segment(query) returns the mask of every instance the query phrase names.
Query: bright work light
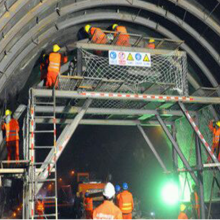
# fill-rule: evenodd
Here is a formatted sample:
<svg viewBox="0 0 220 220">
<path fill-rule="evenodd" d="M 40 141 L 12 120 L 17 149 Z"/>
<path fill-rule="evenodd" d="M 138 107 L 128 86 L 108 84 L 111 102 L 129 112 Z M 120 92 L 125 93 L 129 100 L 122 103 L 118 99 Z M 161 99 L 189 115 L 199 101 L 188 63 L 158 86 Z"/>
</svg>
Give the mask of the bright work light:
<svg viewBox="0 0 220 220">
<path fill-rule="evenodd" d="M 170 182 L 166 184 L 162 190 L 162 194 L 163 200 L 164 202 L 170 205 L 175 205 L 179 200 L 179 189 L 177 185 L 173 182 Z"/>
</svg>

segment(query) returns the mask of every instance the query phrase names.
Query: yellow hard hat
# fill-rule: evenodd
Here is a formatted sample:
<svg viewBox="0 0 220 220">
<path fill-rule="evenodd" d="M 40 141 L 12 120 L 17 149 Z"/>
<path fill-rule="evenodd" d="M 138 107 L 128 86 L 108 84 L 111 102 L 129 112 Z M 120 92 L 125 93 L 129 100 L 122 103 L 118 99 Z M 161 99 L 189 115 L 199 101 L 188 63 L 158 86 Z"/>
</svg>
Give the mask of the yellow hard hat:
<svg viewBox="0 0 220 220">
<path fill-rule="evenodd" d="M 12 113 L 8 108 L 5 112 L 5 116 L 11 115 Z"/>
<path fill-rule="evenodd" d="M 220 126 L 220 121 L 217 121 L 216 124 L 219 128 Z"/>
<path fill-rule="evenodd" d="M 113 31 L 118 25 L 118 24 L 114 24 L 112 27 Z"/>
<path fill-rule="evenodd" d="M 53 52 L 58 52 L 61 48 L 60 49 L 59 45 L 55 44 L 53 47 Z"/>
<path fill-rule="evenodd" d="M 180 211 L 182 212 L 186 209 L 186 205 L 182 204 L 180 206 Z"/>
<path fill-rule="evenodd" d="M 154 43 L 155 41 L 152 37 L 150 40 L 149 38 L 149 43 Z"/>
<path fill-rule="evenodd" d="M 88 34 L 91 27 L 91 25 L 87 24 L 84 29 L 85 29 L 85 30 Z"/>
</svg>

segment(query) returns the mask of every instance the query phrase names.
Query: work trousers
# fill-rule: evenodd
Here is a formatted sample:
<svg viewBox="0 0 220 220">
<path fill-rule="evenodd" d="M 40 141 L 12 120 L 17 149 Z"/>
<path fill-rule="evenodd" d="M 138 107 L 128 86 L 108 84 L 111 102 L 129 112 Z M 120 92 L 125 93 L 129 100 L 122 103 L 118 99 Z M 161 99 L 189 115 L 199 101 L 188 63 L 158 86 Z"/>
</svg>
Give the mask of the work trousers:
<svg viewBox="0 0 220 220">
<path fill-rule="evenodd" d="M 46 87 L 50 88 L 54 86 L 55 86 L 56 90 L 58 87 L 58 81 L 57 77 L 59 73 L 50 71 L 48 71 L 46 81 Z"/>
<path fill-rule="evenodd" d="M 93 219 L 93 211 L 86 210 L 86 219 Z"/>
<path fill-rule="evenodd" d="M 123 219 L 132 219 L 132 213 L 122 213 Z"/>
<path fill-rule="evenodd" d="M 17 141 L 7 141 L 6 144 L 8 153 L 7 158 L 8 161 L 10 161 L 12 157 L 12 152 L 14 151 L 15 156 L 15 160 L 17 160 L 18 162 L 19 158 L 19 140 L 15 140 Z"/>
</svg>

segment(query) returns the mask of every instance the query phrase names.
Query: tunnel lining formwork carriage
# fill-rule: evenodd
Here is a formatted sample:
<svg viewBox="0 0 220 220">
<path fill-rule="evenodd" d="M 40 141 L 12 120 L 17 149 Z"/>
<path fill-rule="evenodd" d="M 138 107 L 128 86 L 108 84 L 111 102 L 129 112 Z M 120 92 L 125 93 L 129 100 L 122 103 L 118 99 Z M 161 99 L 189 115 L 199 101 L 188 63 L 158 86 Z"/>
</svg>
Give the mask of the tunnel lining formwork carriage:
<svg viewBox="0 0 220 220">
<path fill-rule="evenodd" d="M 147 53 L 158 56 L 166 54 L 174 54 L 185 59 L 186 55 L 184 52 L 178 51 L 179 42 L 172 42 L 178 45 L 173 52 L 165 49 L 167 48 L 151 50 L 142 45 L 138 46 L 140 42 L 145 39 L 140 39 L 138 44 L 134 43 L 131 47 L 121 47 L 113 45 L 95 45 L 90 42 L 78 42 L 72 46 L 77 49 L 77 67 L 74 75 L 63 75 L 59 76 L 59 90 L 54 89 L 50 90 L 38 87 L 30 89 L 28 112 L 26 120 L 27 125 L 27 129 L 24 136 L 26 153 L 26 158 L 30 163 L 25 177 L 24 186 L 23 214 L 24 218 L 36 218 L 35 203 L 39 197 L 38 193 L 45 182 L 54 181 L 56 186 L 56 163 L 74 132 L 79 124 L 90 125 L 106 125 L 137 126 L 143 137 L 155 156 L 165 173 L 170 173 L 145 132 L 142 126 L 161 126 L 167 136 L 172 143 L 173 149 L 174 172 L 188 172 L 191 177 L 199 187 L 199 192 L 202 217 L 205 218 L 203 180 L 203 170 L 209 168 L 216 174 L 215 166 L 219 171 L 220 167 L 216 157 L 211 154 L 211 149 L 206 139 L 206 135 L 203 136 L 200 131 L 202 114 L 198 114 L 205 108 L 209 108 L 212 113 L 214 108 L 208 105 L 218 105 L 220 101 L 216 93 L 217 89 L 202 88 L 194 93 L 196 94 L 188 97 L 188 89 L 186 79 L 186 59 L 183 63 L 175 62 L 173 58 L 168 61 L 170 65 L 175 65 L 174 71 L 183 72 L 182 79 L 182 90 L 176 88 L 175 82 L 155 82 L 146 80 L 140 89 L 137 85 L 133 88 L 130 84 L 126 84 L 126 78 L 116 78 L 101 77 L 104 69 L 99 70 L 99 77 L 95 75 L 100 63 L 93 71 L 86 71 L 92 56 L 92 62 L 95 55 L 90 51 L 104 51 L 103 54 L 107 51 L 125 51 L 139 53 Z M 195 135 L 195 142 L 196 163 L 193 167 L 186 158 L 181 147 L 176 138 L 176 122 L 184 118 Z M 40 133 L 51 133 L 53 142 L 52 146 L 36 146 L 37 136 Z M 35 160 L 36 151 L 43 148 L 48 148 L 51 150 L 44 161 L 39 161 Z M 58 218 L 57 205 L 57 193 L 52 198 L 48 197 L 48 199 L 54 199 L 55 208 L 54 213 L 44 214 L 48 218 Z M 213 163 L 206 165 L 201 156 L 201 148 L 212 158 Z M 57 140 L 56 127 L 57 124 L 66 125 Z M 38 125 L 53 125 L 47 130 L 38 130 Z M 178 168 L 178 156 L 182 162 L 184 169 Z M 118 70 L 112 73 L 113 77 L 121 70 L 118 66 Z M 129 74 L 132 72 L 124 68 L 125 74 Z M 160 46 L 166 41 L 162 39 Z M 88 72 L 95 74 L 88 76 Z"/>
</svg>

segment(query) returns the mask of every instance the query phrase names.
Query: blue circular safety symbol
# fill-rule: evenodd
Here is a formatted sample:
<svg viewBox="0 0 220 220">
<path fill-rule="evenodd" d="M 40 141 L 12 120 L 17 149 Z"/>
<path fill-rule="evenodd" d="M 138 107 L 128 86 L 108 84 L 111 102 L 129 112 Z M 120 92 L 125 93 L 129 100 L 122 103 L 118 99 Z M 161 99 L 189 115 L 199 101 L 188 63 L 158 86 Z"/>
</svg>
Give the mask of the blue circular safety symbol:
<svg viewBox="0 0 220 220">
<path fill-rule="evenodd" d="M 117 55 L 116 52 L 111 52 L 110 55 L 111 59 L 116 59 Z"/>
<path fill-rule="evenodd" d="M 139 53 L 138 52 L 135 56 L 136 60 L 139 61 L 142 59 L 142 55 Z"/>
</svg>

